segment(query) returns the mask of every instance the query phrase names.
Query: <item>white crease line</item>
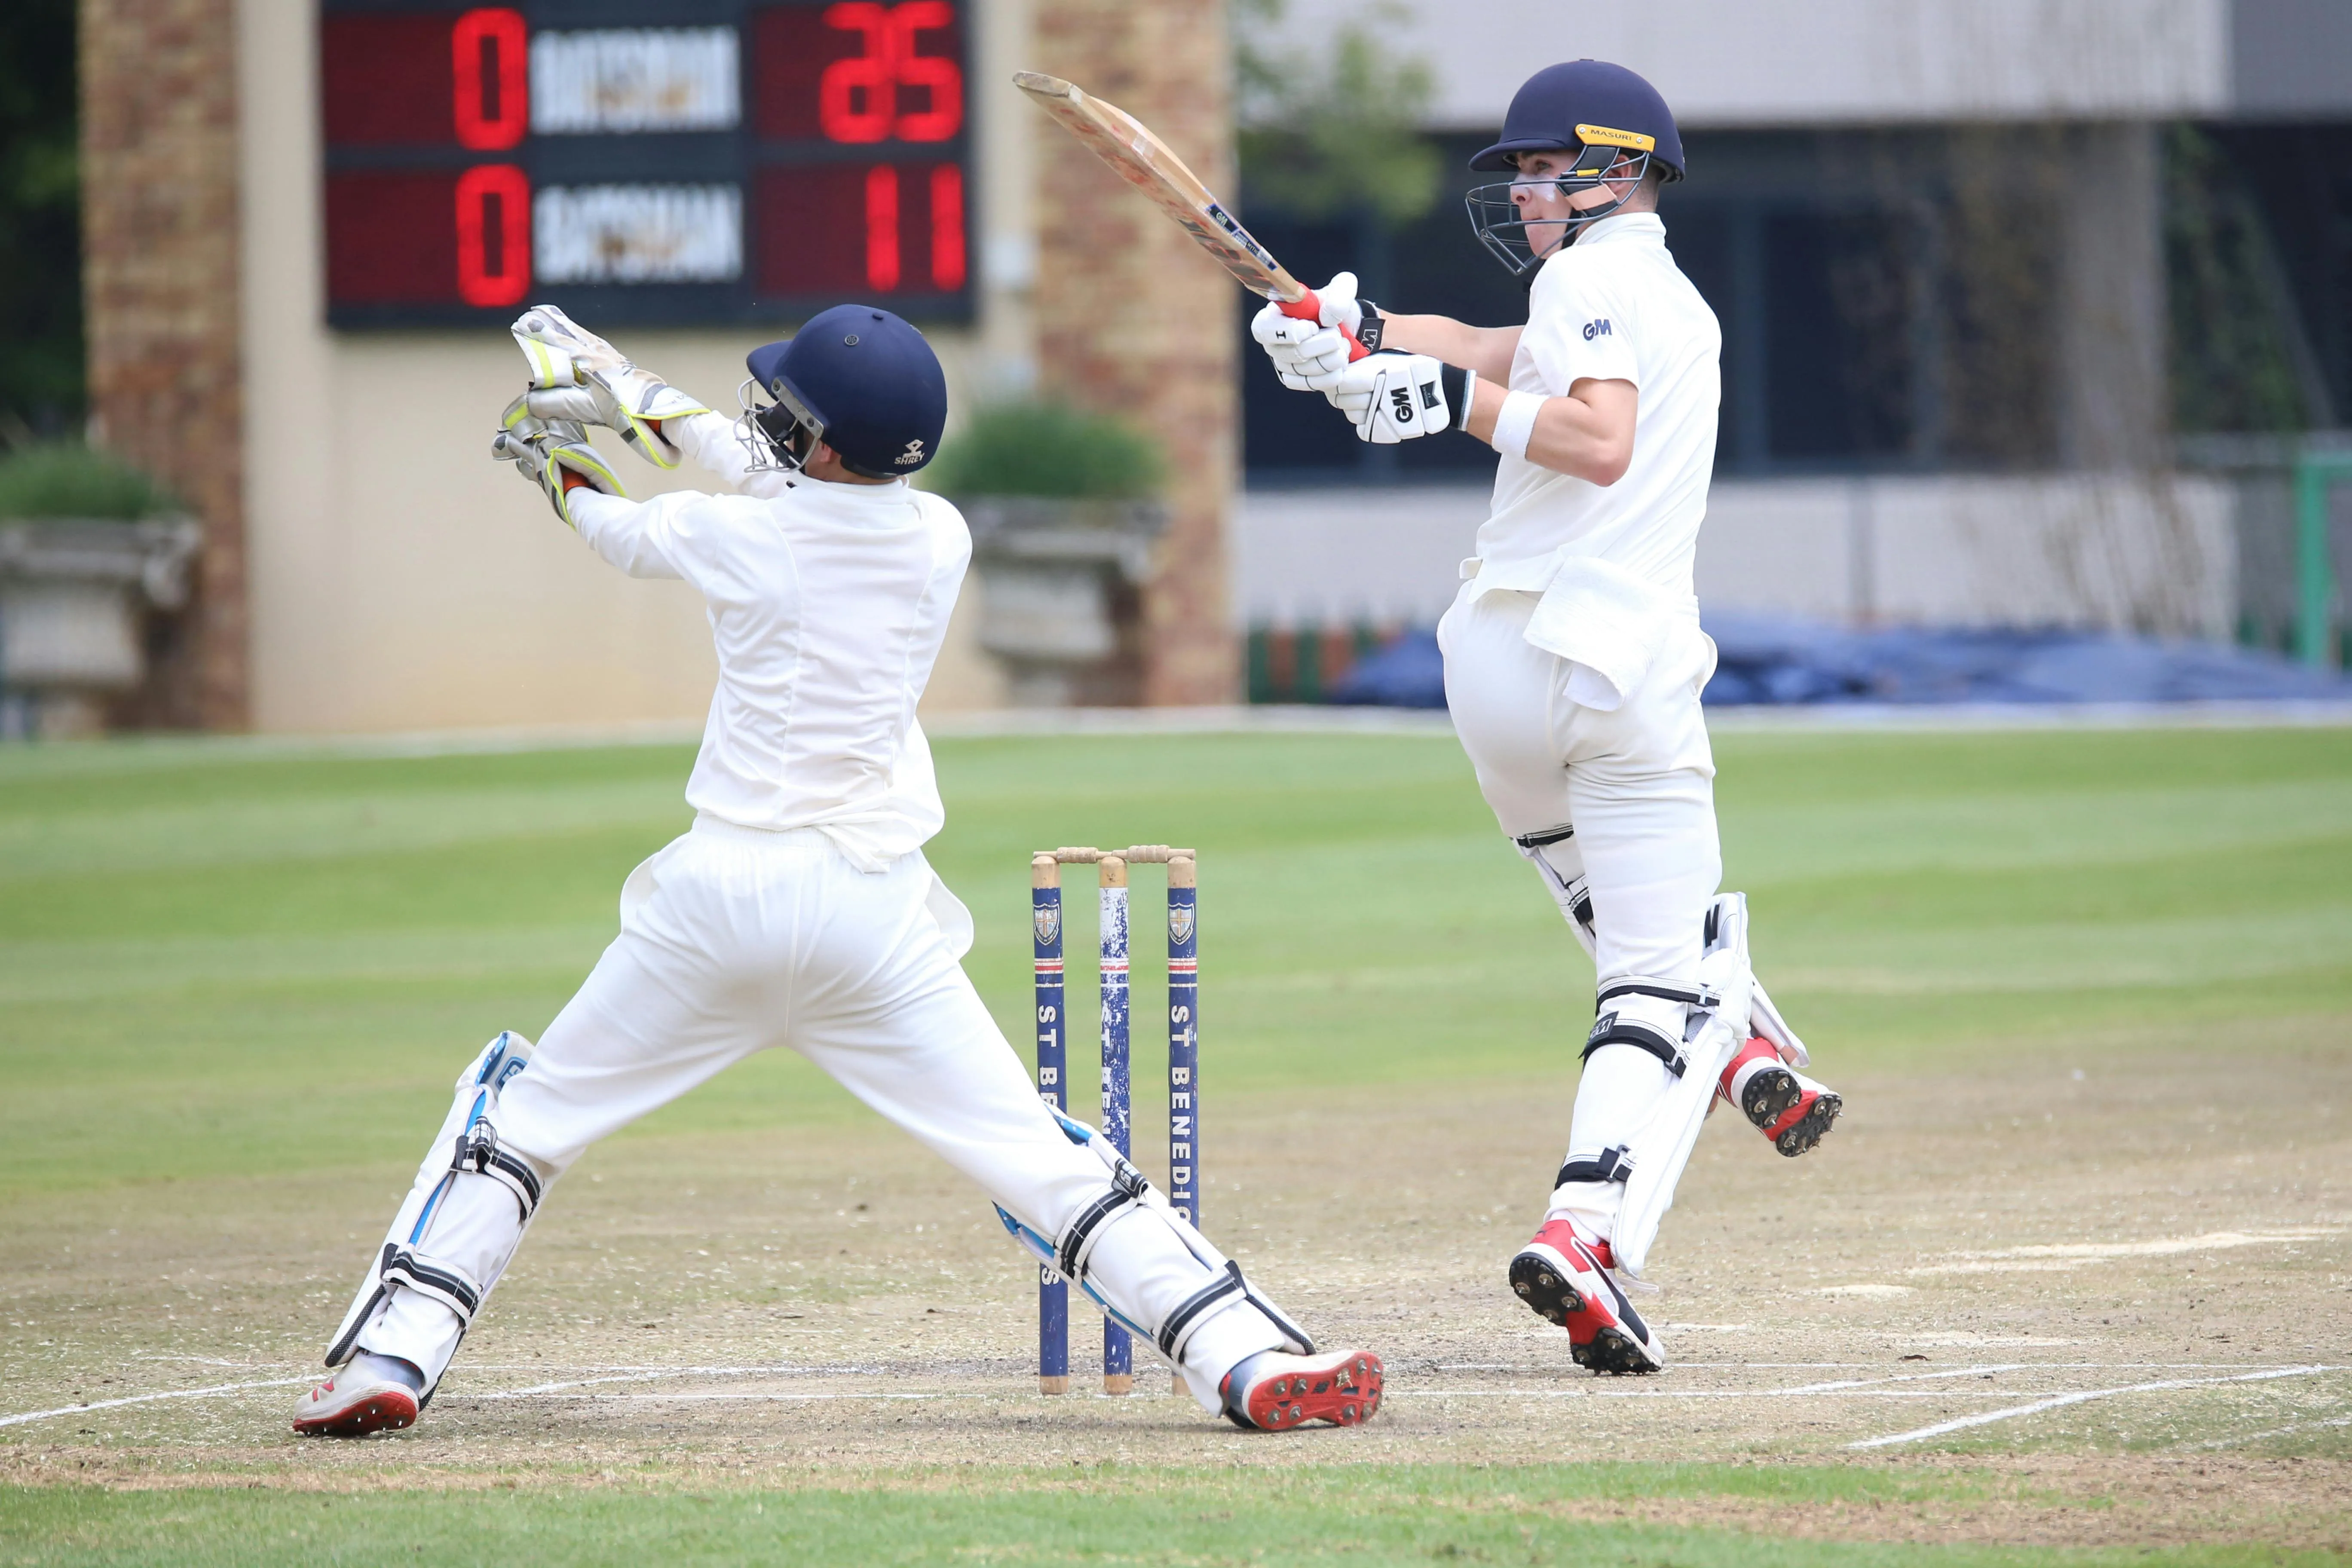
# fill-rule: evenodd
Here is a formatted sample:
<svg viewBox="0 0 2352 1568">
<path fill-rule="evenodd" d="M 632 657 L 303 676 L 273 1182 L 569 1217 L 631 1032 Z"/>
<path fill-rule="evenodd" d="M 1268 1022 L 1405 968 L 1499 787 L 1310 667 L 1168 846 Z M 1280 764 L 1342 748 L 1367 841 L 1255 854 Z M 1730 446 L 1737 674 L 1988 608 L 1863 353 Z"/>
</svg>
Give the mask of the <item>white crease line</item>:
<svg viewBox="0 0 2352 1568">
<path fill-rule="evenodd" d="M 258 1389 L 310 1384 L 319 1379 L 317 1375 L 296 1378 L 217 1385 L 206 1388 L 170 1391 L 129 1396 L 53 1409 L 0 1416 L 0 1427 L 50 1418 L 163 1400 L 201 1397 Z"/>
<path fill-rule="evenodd" d="M 2016 1407 L 1957 1418 L 1908 1432 L 1856 1441 L 1845 1446 L 1851 1449 L 1871 1448 L 1917 1440 L 2108 1396 L 2300 1376 L 2343 1370 L 2333 1366 L 2319 1364 L 2266 1370 L 2221 1378 L 2174 1379 L 2056 1395 Z"/>
<path fill-rule="evenodd" d="M 671 1376 L 737 1376 L 884 1375 L 884 1369 L 877 1367 L 856 1367 L 812 1369 L 782 1365 L 761 1367 L 681 1367 L 652 1369 L 624 1373 L 551 1382 L 509 1390 L 489 1392 L 470 1396 L 486 1399 L 508 1398 L 551 1394 L 572 1389 L 616 1383 L 651 1381 Z"/>
<path fill-rule="evenodd" d="M 2287 1245 L 2327 1238 L 2341 1234 L 2339 1227 L 2290 1227 L 2259 1232 L 2215 1232 L 2195 1237 L 2165 1238 L 2130 1243 L 2046 1244 L 1955 1254 L 1960 1261 L 1915 1267 L 1903 1270 L 1908 1276 L 2015 1271 L 2067 1271 L 2098 1262 L 2230 1249 L 2250 1246 Z"/>
<path fill-rule="evenodd" d="M 561 1365 L 477 1363 L 469 1361 L 462 1364 L 468 1373 L 552 1373 L 562 1376 L 588 1376 L 615 1373 L 678 1374 L 686 1372 L 730 1375 L 761 1373 L 870 1374 L 877 1369 L 860 1363 L 772 1363 L 754 1365 L 684 1366 L 674 1363 L 586 1363 L 570 1366 Z"/>
<path fill-rule="evenodd" d="M 798 1393 L 772 1392 L 683 1391 L 675 1393 L 589 1394 L 575 1396 L 583 1403 L 657 1402 L 763 1402 L 855 1401 L 930 1401 L 1014 1397 L 1019 1391 L 912 1393 L 807 1392 Z M 479 1399 L 508 1398 L 534 1396 L 532 1391 L 515 1391 L 506 1394 L 471 1396 Z"/>
<path fill-rule="evenodd" d="M 1834 1381 L 1798 1386 L 1778 1391 L 1791 1395 L 1811 1394 L 1870 1387 L 1883 1384 L 1940 1380 L 1969 1376 L 1990 1377 L 2027 1368 L 2033 1363 L 1988 1363 L 1941 1371 L 1892 1375 L 1870 1379 Z"/>
<path fill-rule="evenodd" d="M 1390 1384 L 1383 1397 L 1521 1398 L 1684 1399 L 1781 1399 L 1799 1393 L 1789 1389 L 1740 1390 L 1477 1389 L 1412 1389 Z M 1937 1400 L 2017 1398 L 2017 1389 L 1980 1390 L 1862 1388 L 1805 1393 L 1803 1397 L 1910 1400 Z"/>
<path fill-rule="evenodd" d="M 2352 1415 L 2330 1419 L 2293 1423 L 2285 1426 L 2195 1445 L 2198 1449 L 2218 1449 L 2308 1430 L 2341 1427 L 2352 1425 Z"/>
</svg>

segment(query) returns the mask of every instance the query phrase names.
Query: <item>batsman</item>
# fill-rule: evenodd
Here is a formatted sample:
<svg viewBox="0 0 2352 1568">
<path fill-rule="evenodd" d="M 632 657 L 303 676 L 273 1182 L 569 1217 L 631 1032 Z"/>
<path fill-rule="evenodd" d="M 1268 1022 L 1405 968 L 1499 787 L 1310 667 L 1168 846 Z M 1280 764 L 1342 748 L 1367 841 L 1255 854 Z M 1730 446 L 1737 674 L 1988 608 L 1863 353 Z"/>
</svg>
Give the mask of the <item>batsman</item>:
<svg viewBox="0 0 2352 1568">
<path fill-rule="evenodd" d="M 1807 1055 L 1749 971 L 1744 897 L 1717 893 L 1721 876 L 1710 747 L 1699 700 L 1716 657 L 1698 618 L 1693 564 L 1717 445 L 1721 337 L 1717 320 L 1667 249 L 1657 195 L 1685 172 L 1676 123 L 1658 91 L 1631 69 L 1585 58 L 1541 69 L 1513 98 L 1499 138 L 1470 167 L 1509 176 L 1466 196 L 1477 237 L 1530 289 L 1525 325 L 1479 328 L 1443 316 L 1394 313 L 1360 298 L 1350 272 L 1322 288 L 1313 321 L 1268 306 L 1251 327 L 1287 387 L 1322 392 L 1370 443 L 1472 436 L 1500 453 L 1490 512 L 1438 632 L 1453 721 L 1499 826 L 1541 878 L 1597 968 L 1597 1003 L 1567 1140 L 1541 1227 L 1508 1267 L 1512 1288 L 1531 1308 L 1568 1330 L 1575 1361 L 1600 1373 L 1649 1373 L 1664 1366 L 1664 1349 L 1615 1277 L 1638 1277 L 1703 1120 L 1718 1096 L 1735 1105 L 1788 1156 L 1813 1148 L 1839 1113 L 1841 1099 L 1801 1072 Z"/>
<path fill-rule="evenodd" d="M 1383 1369 L 1367 1352 L 1319 1350 L 1096 1131 L 1045 1106 L 961 968 L 972 921 L 921 854 L 945 818 L 917 710 L 971 554 L 967 528 L 952 505 L 908 483 L 938 449 L 949 405 L 941 366 L 919 331 L 886 310 L 843 304 L 749 354 L 742 419 L 724 418 L 545 305 L 513 325 L 532 373 L 493 440 L 588 548 L 632 577 L 683 579 L 705 598 L 719 674 L 687 792 L 692 828 L 633 870 L 620 892 L 620 931 L 538 1043 L 501 1032 L 459 1074 L 450 1108 L 325 1354 L 332 1373 L 299 1405 L 297 1432 L 346 1437 L 409 1426 L 425 1407 L 557 1180 L 588 1146 L 760 1049 L 797 1049 L 987 1194 L 1012 1237 L 1172 1363 L 1204 1410 L 1255 1429 L 1360 1423 L 1378 1409 Z M 586 435 L 594 423 L 663 468 L 691 457 L 732 493 L 677 492 L 635 503 Z"/>
</svg>

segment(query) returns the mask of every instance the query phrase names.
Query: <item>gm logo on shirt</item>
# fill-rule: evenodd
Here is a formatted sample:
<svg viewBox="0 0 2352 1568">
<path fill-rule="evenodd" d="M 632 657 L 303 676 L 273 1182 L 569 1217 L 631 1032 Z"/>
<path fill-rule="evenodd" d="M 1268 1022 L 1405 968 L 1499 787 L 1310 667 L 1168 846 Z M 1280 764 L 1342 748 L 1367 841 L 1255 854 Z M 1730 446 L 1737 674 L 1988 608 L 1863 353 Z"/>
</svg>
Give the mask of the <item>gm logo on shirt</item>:
<svg viewBox="0 0 2352 1568">
<path fill-rule="evenodd" d="M 1586 322 L 1582 329 L 1582 335 L 1585 341 L 1590 342 L 1600 336 L 1612 335 L 1611 321 L 1607 317 Z"/>
</svg>

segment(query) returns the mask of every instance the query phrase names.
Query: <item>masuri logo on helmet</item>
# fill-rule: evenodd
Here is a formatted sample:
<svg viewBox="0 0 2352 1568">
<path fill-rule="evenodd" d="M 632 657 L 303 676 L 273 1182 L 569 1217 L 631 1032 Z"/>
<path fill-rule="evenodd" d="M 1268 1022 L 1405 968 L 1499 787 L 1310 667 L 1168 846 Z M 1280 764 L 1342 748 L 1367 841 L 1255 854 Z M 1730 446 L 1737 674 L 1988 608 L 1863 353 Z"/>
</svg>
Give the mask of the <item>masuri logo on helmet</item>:
<svg viewBox="0 0 2352 1568">
<path fill-rule="evenodd" d="M 1633 163 L 1636 181 L 1656 163 L 1668 184 L 1684 177 L 1684 156 L 1677 126 L 1662 96 L 1643 78 L 1622 66 L 1590 58 L 1549 66 L 1530 78 L 1513 97 L 1498 140 L 1469 161 L 1473 171 L 1512 171 L 1521 153 L 1575 153 L 1572 166 L 1555 179 L 1561 193 L 1598 187 L 1621 161 Z M 1522 275 L 1567 245 L 1585 227 L 1619 211 L 1633 193 L 1568 217 L 1539 220 L 1545 227 L 1559 229 L 1561 237 L 1538 255 L 1527 236 L 1531 222 L 1521 215 L 1508 183 L 1475 186 L 1465 198 L 1475 233 L 1514 275 Z"/>
</svg>

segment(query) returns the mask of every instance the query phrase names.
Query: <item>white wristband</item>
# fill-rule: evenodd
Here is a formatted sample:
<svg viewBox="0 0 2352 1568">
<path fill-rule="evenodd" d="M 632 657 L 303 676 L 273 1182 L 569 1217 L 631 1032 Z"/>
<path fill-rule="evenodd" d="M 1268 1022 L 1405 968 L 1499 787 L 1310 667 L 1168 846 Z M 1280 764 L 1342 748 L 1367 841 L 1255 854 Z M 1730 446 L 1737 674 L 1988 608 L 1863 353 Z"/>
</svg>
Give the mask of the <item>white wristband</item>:
<svg viewBox="0 0 2352 1568">
<path fill-rule="evenodd" d="M 1515 390 L 1507 394 L 1496 419 L 1490 444 L 1499 453 L 1524 460 L 1538 412 L 1546 399 L 1536 394 Z"/>
</svg>

